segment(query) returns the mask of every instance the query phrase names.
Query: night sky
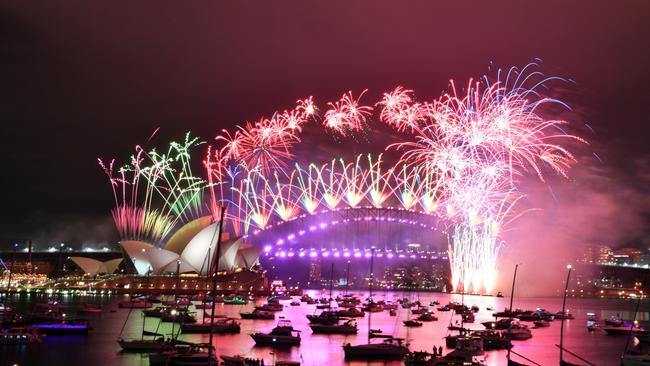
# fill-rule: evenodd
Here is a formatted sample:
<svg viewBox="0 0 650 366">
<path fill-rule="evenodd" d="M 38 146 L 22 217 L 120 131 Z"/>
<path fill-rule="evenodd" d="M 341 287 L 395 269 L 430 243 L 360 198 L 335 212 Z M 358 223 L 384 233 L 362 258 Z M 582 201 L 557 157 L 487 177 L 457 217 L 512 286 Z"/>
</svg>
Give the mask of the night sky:
<svg viewBox="0 0 650 366">
<path fill-rule="evenodd" d="M 650 176 L 648 108 L 650 104 L 650 2 L 644 1 L 547 1 L 543 2 L 521 1 L 433 1 L 393 2 L 375 1 L 333 2 L 281 1 L 101 2 L 99 1 L 16 2 L 0 4 L 0 101 L 2 186 L 0 248 L 32 238 L 40 242 L 115 242 L 116 235 L 109 220 L 112 198 L 106 179 L 96 162 L 97 157 L 124 159 L 158 127 L 162 128 L 156 138 L 161 145 L 189 130 L 209 142 L 221 130 L 292 106 L 296 99 L 312 95 L 321 103 L 338 98 L 344 91 L 369 89 L 367 102 L 374 103 L 383 92 L 400 84 L 416 90 L 419 98 L 431 100 L 447 90 L 450 77 L 462 81 L 487 73 L 491 64 L 498 66 L 523 65 L 540 57 L 543 72 L 572 79 L 566 99 L 573 108 L 572 122 L 589 124 L 596 133 L 586 137 L 592 142 L 588 156 L 595 152 L 618 184 L 633 188 L 643 196 Z M 637 236 L 642 239 L 648 230 L 647 222 Z"/>
</svg>

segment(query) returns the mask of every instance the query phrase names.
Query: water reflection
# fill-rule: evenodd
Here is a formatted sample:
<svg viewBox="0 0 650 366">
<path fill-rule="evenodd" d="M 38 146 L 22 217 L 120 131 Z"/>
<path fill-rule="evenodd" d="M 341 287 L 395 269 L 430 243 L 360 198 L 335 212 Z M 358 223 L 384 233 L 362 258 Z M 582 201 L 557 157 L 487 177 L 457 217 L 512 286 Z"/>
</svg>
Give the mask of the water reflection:
<svg viewBox="0 0 650 366">
<path fill-rule="evenodd" d="M 42 344 L 31 347 L 21 346 L 5 346 L 0 349 L 1 358 L 6 364 L 35 365 L 46 364 L 55 366 L 77 364 L 112 366 L 144 366 L 149 364 L 147 355 L 120 353 L 116 340 L 121 330 L 124 338 L 141 337 L 144 318 L 141 310 L 117 309 L 117 303 L 122 297 L 68 297 L 63 299 L 66 305 L 64 310 L 71 314 L 85 302 L 104 304 L 106 310 L 99 316 L 88 316 L 94 329 L 88 336 L 46 337 Z M 275 350 L 268 347 L 257 347 L 249 334 L 258 331 L 269 331 L 277 324 L 277 320 L 241 320 L 241 334 L 215 336 L 215 345 L 219 354 L 230 355 L 240 354 L 256 358 L 264 358 L 270 365 L 272 358 L 299 360 L 305 365 L 402 365 L 400 361 L 386 362 L 345 362 L 341 346 L 348 342 L 354 344 L 367 342 L 368 319 L 358 319 L 359 331 L 357 335 L 312 335 L 305 315 L 315 313 L 315 305 L 288 306 L 289 301 L 284 301 L 285 309 L 276 315 L 291 320 L 295 328 L 302 331 L 302 346 Z M 576 318 L 565 322 L 565 347 L 599 365 L 617 365 L 626 341 L 625 337 L 606 336 L 602 333 L 589 333 L 586 329 L 586 314 L 592 312 L 604 319 L 618 312 L 625 319 L 632 319 L 636 301 L 593 299 L 569 299 L 568 307 Z M 404 328 L 401 322 L 408 318 L 408 310 L 399 308 L 396 317 L 390 317 L 387 311 L 372 314 L 372 328 L 381 328 L 383 333 L 407 339 L 411 350 L 431 350 L 433 346 L 444 346 L 444 337 L 447 333 L 446 327 L 460 318 L 449 312 L 436 312 L 439 322 L 426 322 L 420 328 Z M 528 357 L 543 365 L 558 363 L 558 351 L 560 320 L 552 321 L 550 327 L 533 330 L 533 339 L 515 342 L 515 351 Z M 472 328 L 483 329 L 481 322 L 492 320 L 492 311 L 486 311 L 487 306 L 499 311 L 508 306 L 508 298 L 465 296 L 466 305 L 478 305 L 480 309 Z M 526 309 L 544 308 L 554 313 L 561 309 L 561 298 L 536 298 L 532 299 L 515 299 L 514 306 Z M 216 314 L 239 318 L 239 312 L 251 311 L 256 304 L 250 303 L 244 306 L 218 304 Z M 159 323 L 158 318 L 147 318 L 146 329 L 168 335 L 178 330 L 178 326 L 171 323 Z M 451 300 L 460 302 L 460 297 L 446 294 L 423 293 L 418 296 L 423 304 L 428 304 L 435 299 L 444 305 Z M 46 301 L 41 296 L 23 296 L 13 298 L 13 303 L 22 311 L 30 309 L 36 301 Z M 486 353 L 487 365 L 501 365 L 505 363 L 506 351 L 491 351 Z M 416 296 L 400 293 L 385 292 L 375 295 L 376 300 L 394 301 L 401 296 Z M 182 334 L 181 339 L 199 342 L 208 342 L 209 334 Z M 648 320 L 649 314 L 645 311 L 636 317 L 640 320 Z M 320 297 L 320 293 L 309 291 L 310 296 Z M 197 310 L 197 318 L 202 318 L 202 310 Z M 354 293 L 360 297 L 365 297 L 366 293 Z M 642 305 L 641 309 L 648 309 L 647 305 Z"/>
</svg>

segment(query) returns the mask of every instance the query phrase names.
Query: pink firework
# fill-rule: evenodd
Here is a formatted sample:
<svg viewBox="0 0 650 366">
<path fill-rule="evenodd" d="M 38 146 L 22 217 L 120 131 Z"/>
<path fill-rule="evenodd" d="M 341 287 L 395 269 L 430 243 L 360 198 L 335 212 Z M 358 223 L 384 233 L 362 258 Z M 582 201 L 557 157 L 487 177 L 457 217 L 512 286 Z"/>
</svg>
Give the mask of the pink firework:
<svg viewBox="0 0 650 366">
<path fill-rule="evenodd" d="M 373 108 L 370 106 L 363 106 L 359 104 L 360 99 L 367 90 L 366 88 L 359 96 L 356 100 L 350 91 L 342 96 L 340 100 L 334 103 L 328 103 L 330 109 L 326 111 L 323 121 L 323 125 L 341 135 L 346 136 L 352 133 L 362 131 L 365 127 L 368 116 L 371 115 Z"/>
<path fill-rule="evenodd" d="M 392 126 L 399 131 L 402 132 L 409 130 L 413 131 L 421 125 L 428 116 L 428 104 L 413 103 L 412 95 L 413 91 L 399 86 L 391 92 L 385 93 L 381 101 L 375 105 L 382 106 L 380 117 L 382 121 Z"/>
</svg>

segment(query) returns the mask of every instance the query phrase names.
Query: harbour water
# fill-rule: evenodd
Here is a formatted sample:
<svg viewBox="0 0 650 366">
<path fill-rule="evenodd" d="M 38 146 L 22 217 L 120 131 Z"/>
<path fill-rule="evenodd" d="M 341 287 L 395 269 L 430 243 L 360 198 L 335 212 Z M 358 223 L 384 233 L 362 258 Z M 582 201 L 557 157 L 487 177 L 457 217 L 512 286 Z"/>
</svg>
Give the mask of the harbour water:
<svg viewBox="0 0 650 366">
<path fill-rule="evenodd" d="M 94 329 L 86 336 L 47 336 L 41 344 L 30 346 L 0 346 L 0 365 L 35 365 L 148 366 L 147 354 L 122 354 L 116 340 L 122 330 L 122 337 L 127 339 L 141 336 L 143 324 L 142 310 L 118 309 L 117 303 L 126 297 L 90 295 L 63 297 L 66 315 L 72 316 L 84 302 L 104 305 L 104 313 L 84 317 L 89 319 Z M 276 314 L 276 320 L 241 320 L 241 334 L 215 336 L 215 344 L 218 354 L 229 355 L 239 354 L 264 359 L 267 365 L 273 364 L 273 360 L 298 360 L 304 365 L 402 365 L 402 361 L 376 362 L 345 361 L 342 349 L 343 343 L 357 344 L 367 342 L 368 317 L 358 319 L 359 333 L 353 336 L 312 334 L 305 315 L 317 313 L 316 305 L 289 306 L 289 301 L 281 301 L 286 305 L 283 311 Z M 569 298 L 567 306 L 576 319 L 565 321 L 565 348 L 598 365 L 617 365 L 626 343 L 626 336 L 608 336 L 601 332 L 588 332 L 586 328 L 587 313 L 594 313 L 603 319 L 618 313 L 624 319 L 633 320 L 637 300 L 589 299 Z M 448 334 L 447 325 L 461 319 L 450 312 L 434 311 L 439 318 L 436 322 L 426 322 L 420 328 L 405 328 L 401 323 L 409 317 L 408 310 L 400 307 L 396 317 L 391 317 L 387 311 L 372 314 L 372 329 L 382 329 L 383 333 L 407 339 L 411 350 L 431 350 L 433 346 L 444 346 L 444 337 Z M 533 338 L 525 341 L 515 341 L 513 350 L 543 365 L 558 365 L 560 321 L 555 319 L 548 328 L 533 329 Z M 274 349 L 267 347 L 256 347 L 249 334 L 258 331 L 270 331 L 280 317 L 291 320 L 295 328 L 301 330 L 301 346 L 285 349 Z M 509 299 L 492 297 L 466 295 L 463 300 L 468 306 L 476 305 L 481 309 L 476 315 L 476 322 L 469 326 L 474 329 L 483 329 L 481 322 L 495 319 L 486 307 L 502 310 L 509 305 Z M 374 295 L 375 300 L 394 301 L 403 296 L 417 298 L 425 305 L 436 299 L 442 304 L 460 300 L 460 296 L 441 293 L 421 293 L 417 295 L 393 292 L 380 292 Z M 561 310 L 562 298 L 515 298 L 514 307 L 527 309 L 544 308 L 553 313 Z M 46 302 L 45 296 L 21 294 L 12 297 L 12 305 L 23 311 L 28 310 L 37 302 Z M 239 319 L 239 312 L 251 311 L 255 303 L 244 305 L 229 305 L 217 304 L 217 313 Z M 494 366 L 506 364 L 506 351 L 488 351 L 485 358 L 488 365 Z M 180 339 L 197 342 L 208 342 L 208 334 L 182 334 Z M 159 333 L 170 334 L 179 326 L 163 322 L 158 329 Z M 155 332 L 159 318 L 146 318 L 145 329 Z M 648 320 L 648 303 L 643 303 L 637 320 Z M 319 291 L 305 291 L 313 297 L 322 297 Z M 565 354 L 565 360 L 578 361 L 573 356 Z M 354 292 L 361 299 L 368 295 L 364 292 Z M 203 310 L 197 310 L 197 319 L 201 319 Z M 259 299 L 256 304 L 262 304 L 265 299 Z"/>
</svg>

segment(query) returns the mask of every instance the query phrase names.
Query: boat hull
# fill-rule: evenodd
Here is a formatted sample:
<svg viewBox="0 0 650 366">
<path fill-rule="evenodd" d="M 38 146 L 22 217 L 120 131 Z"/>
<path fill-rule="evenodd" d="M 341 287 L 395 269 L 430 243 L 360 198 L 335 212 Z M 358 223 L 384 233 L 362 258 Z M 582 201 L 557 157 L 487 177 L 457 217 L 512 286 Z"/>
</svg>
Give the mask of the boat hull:
<svg viewBox="0 0 650 366">
<path fill-rule="evenodd" d="M 300 344 L 300 338 L 298 337 L 277 336 L 273 336 L 265 334 L 252 334 L 251 336 L 257 345 L 261 345 L 276 346 L 280 347 L 283 346 L 291 346 Z"/>
<path fill-rule="evenodd" d="M 408 353 L 408 349 L 403 346 L 398 346 L 382 344 L 369 344 L 365 345 L 355 345 L 357 346 L 347 345 L 343 346 L 345 357 L 347 359 L 376 359 L 380 360 L 387 359 L 401 359 Z"/>
</svg>

